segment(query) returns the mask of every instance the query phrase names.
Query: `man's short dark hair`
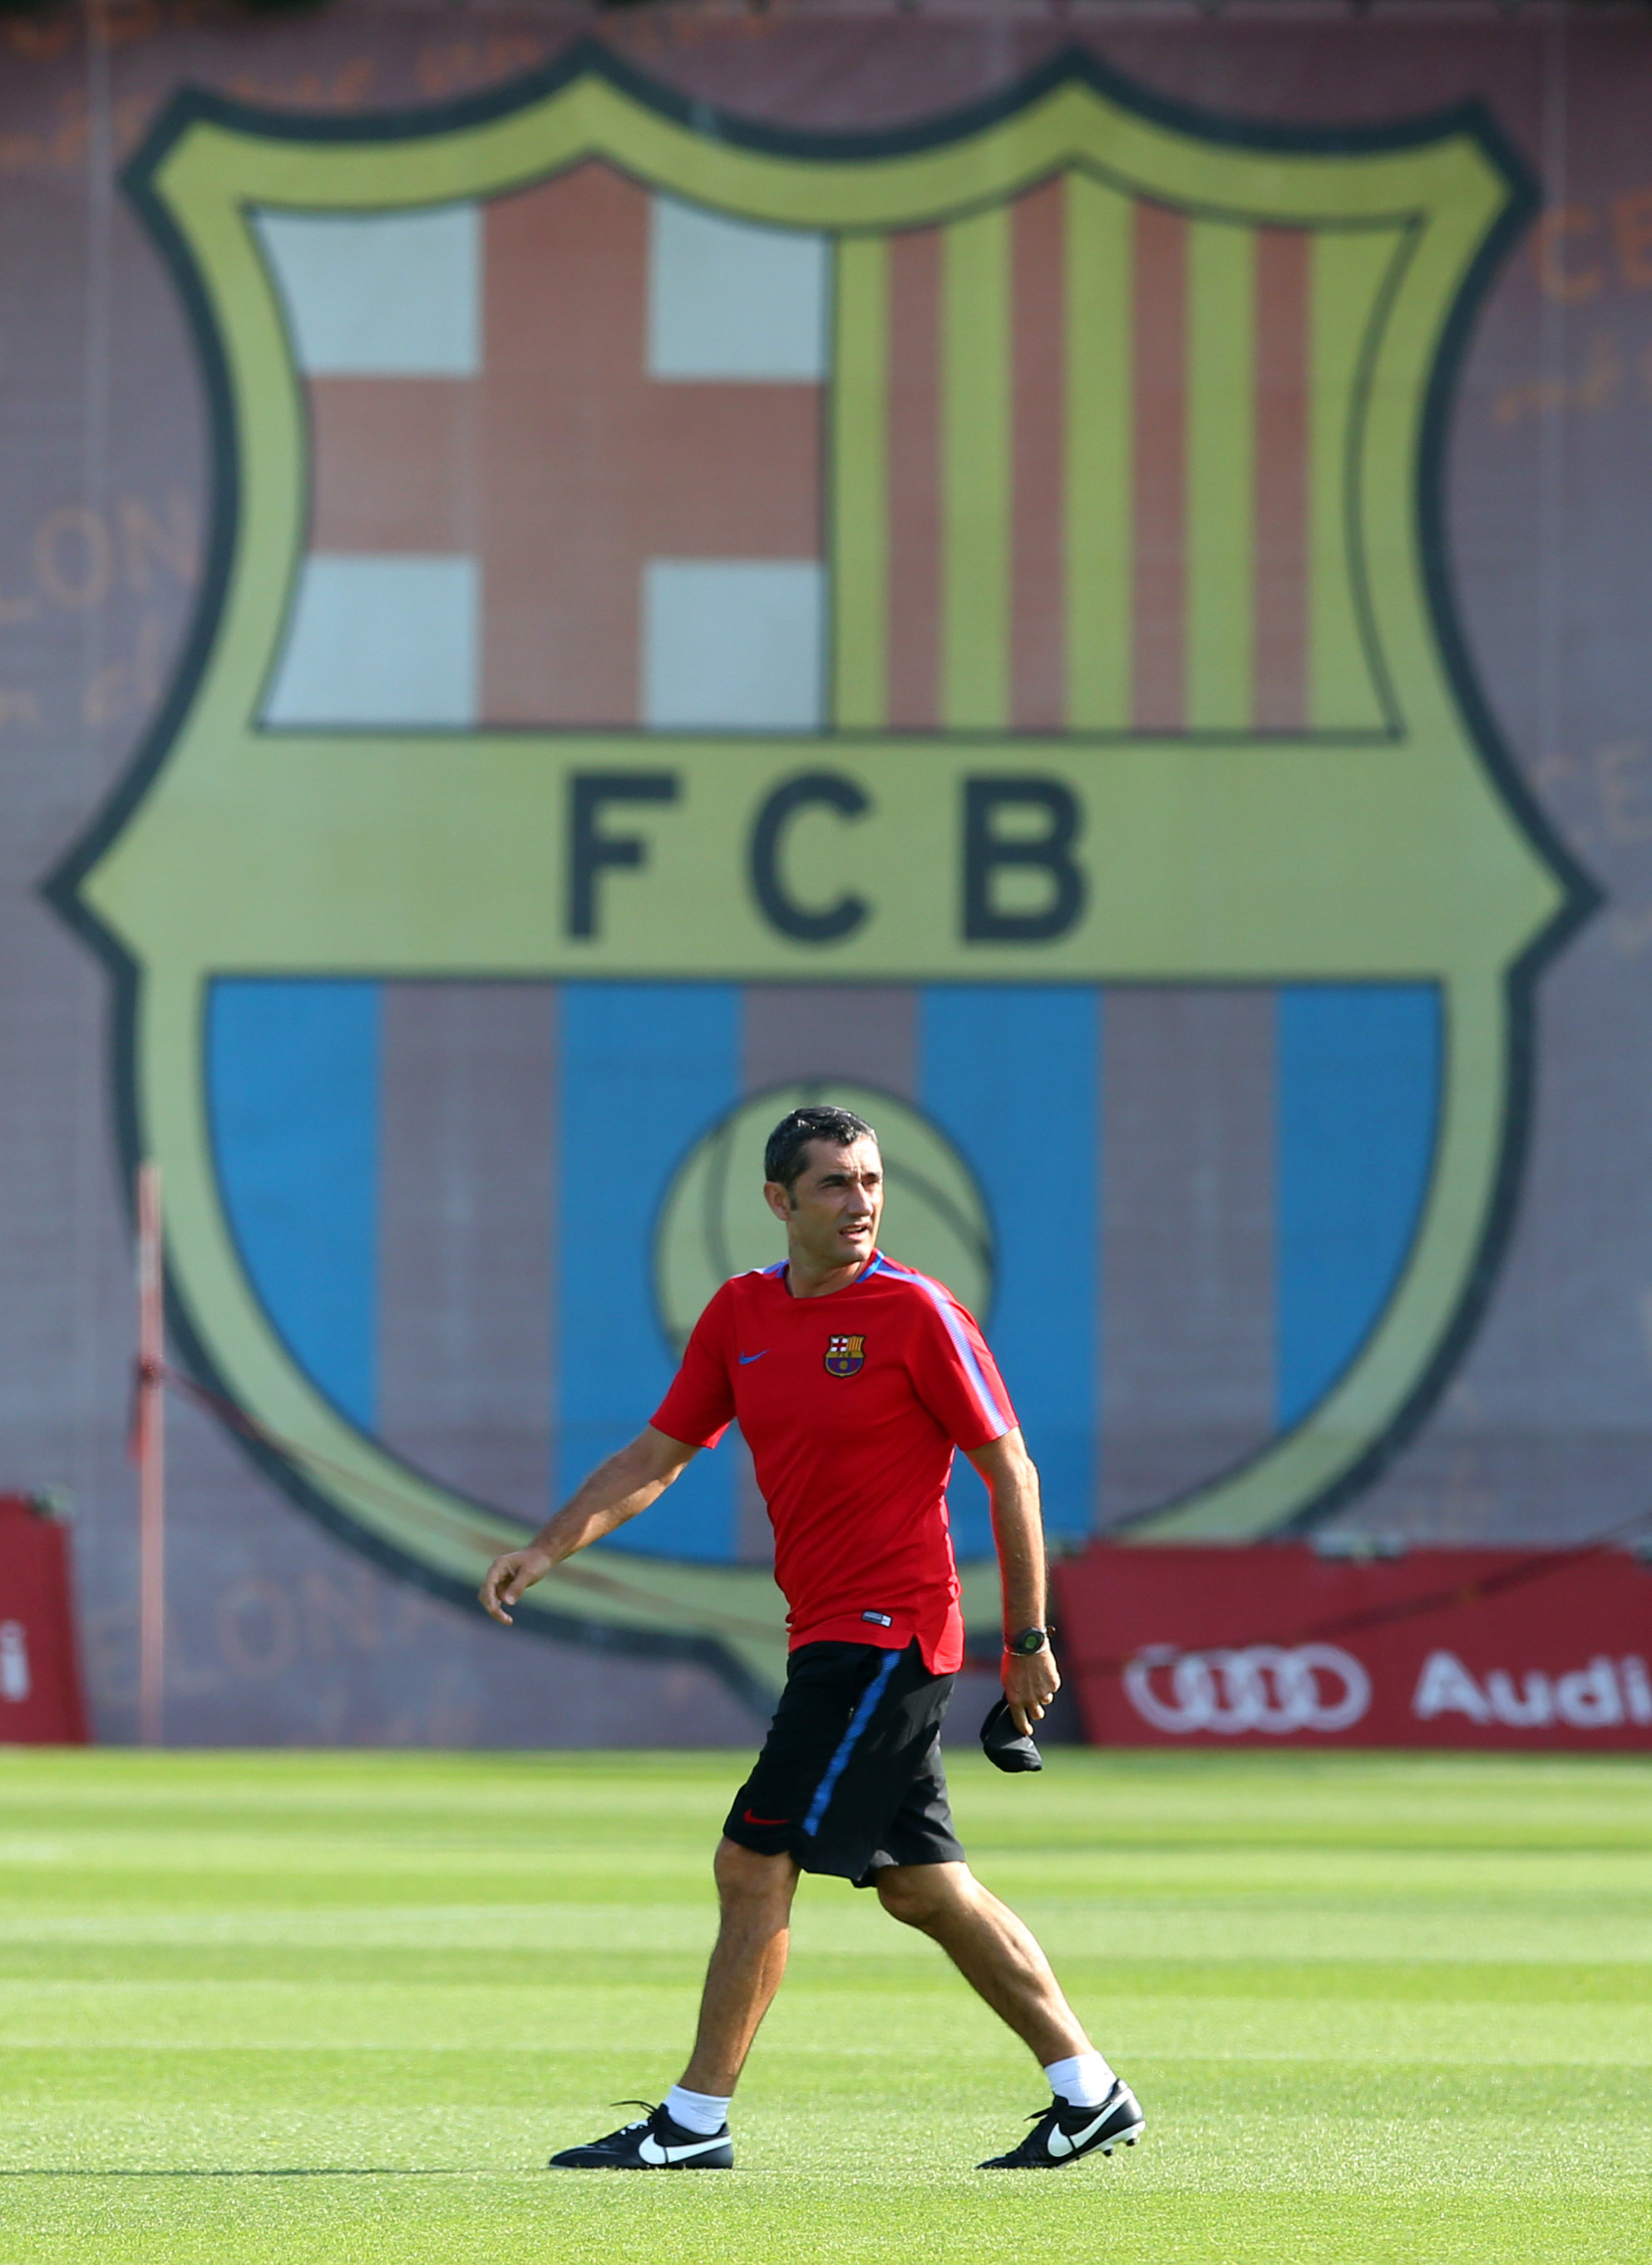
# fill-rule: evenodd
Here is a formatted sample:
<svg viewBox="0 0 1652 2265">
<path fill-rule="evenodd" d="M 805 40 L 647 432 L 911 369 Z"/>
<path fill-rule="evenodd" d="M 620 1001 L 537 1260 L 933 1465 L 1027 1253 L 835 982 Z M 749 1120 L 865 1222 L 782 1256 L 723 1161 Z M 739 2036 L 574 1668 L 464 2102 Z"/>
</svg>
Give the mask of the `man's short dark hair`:
<svg viewBox="0 0 1652 2265">
<path fill-rule="evenodd" d="M 811 1104 L 792 1110 L 771 1132 L 765 1148 L 764 1168 L 767 1181 L 782 1185 L 790 1194 L 806 1163 L 806 1151 L 811 1141 L 821 1140 L 835 1147 L 848 1147 L 862 1139 L 877 1143 L 877 1137 L 872 1127 L 851 1111 L 831 1104 Z"/>
</svg>

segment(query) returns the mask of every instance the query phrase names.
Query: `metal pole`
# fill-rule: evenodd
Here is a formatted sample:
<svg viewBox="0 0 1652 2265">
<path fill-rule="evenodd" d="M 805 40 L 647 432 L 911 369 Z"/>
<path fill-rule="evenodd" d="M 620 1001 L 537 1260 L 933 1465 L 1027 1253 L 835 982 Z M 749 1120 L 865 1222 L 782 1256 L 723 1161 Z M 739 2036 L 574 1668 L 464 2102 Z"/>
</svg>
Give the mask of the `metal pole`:
<svg viewBox="0 0 1652 2265">
<path fill-rule="evenodd" d="M 137 1175 L 139 1346 L 137 1433 L 139 1484 L 139 1737 L 146 1746 L 163 1743 L 164 1669 L 165 1526 L 164 1438 L 164 1351 L 163 1235 L 160 1170 L 156 1163 L 141 1163 Z"/>
</svg>

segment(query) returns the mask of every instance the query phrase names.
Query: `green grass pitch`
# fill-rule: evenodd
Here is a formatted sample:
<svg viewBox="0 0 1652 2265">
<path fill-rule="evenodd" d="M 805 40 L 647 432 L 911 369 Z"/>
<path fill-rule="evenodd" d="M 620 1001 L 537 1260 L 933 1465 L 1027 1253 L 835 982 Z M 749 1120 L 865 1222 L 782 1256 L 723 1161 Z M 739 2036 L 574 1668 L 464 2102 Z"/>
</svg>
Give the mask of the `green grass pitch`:
<svg viewBox="0 0 1652 2265">
<path fill-rule="evenodd" d="M 976 2173 L 1043 2098 L 1039 2074 L 930 1947 L 838 1882 L 804 1883 L 790 1980 L 761 2038 L 739 2103 L 733 2174 L 548 2174 L 546 2152 L 614 2126 L 622 2096 L 659 2097 L 683 2058 L 711 1926 L 708 1854 L 740 1756 L 28 1752 L 0 1755 L 0 2258 L 227 2265 L 535 2260 L 629 2265 L 1091 2261 L 1624 2265 L 1647 2254 L 1652 2216 L 1652 1770 L 1632 1759 L 1054 1752 L 1043 1778 L 999 1779 L 969 1750 L 954 1759 L 954 1801 L 978 1870 L 1035 1924 L 1099 2041 L 1143 2096 L 1149 2130 L 1135 2152 L 1018 2178 Z"/>
</svg>

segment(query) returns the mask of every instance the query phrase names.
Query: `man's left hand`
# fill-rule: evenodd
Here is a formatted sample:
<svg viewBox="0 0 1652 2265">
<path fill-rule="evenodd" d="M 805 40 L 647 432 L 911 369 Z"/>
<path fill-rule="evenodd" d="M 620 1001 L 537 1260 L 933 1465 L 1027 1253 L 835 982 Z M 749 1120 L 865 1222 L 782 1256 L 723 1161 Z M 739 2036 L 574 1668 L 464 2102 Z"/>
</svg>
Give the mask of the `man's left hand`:
<svg viewBox="0 0 1652 2265">
<path fill-rule="evenodd" d="M 1011 1716 L 1020 1732 L 1030 1735 L 1061 1686 L 1051 1646 L 1046 1643 L 1038 1652 L 1026 1657 L 1007 1652 L 1003 1655 L 1002 1682 Z"/>
</svg>

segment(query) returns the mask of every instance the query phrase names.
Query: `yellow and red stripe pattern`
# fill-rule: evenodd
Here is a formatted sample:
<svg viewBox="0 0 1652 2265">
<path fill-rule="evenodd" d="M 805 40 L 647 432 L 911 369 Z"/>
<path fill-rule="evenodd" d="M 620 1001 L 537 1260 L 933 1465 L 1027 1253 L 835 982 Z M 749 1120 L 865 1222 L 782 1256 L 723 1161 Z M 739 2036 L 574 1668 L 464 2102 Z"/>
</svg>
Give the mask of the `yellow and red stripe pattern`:
<svg viewBox="0 0 1652 2265">
<path fill-rule="evenodd" d="M 840 239 L 833 390 L 831 549 L 834 562 L 833 723 L 850 731 L 1255 735 L 1381 731 L 1390 724 L 1363 650 L 1352 574 L 1347 455 L 1357 370 L 1397 244 L 1391 230 L 1273 226 L 1172 208 L 1075 169 L 935 227 Z"/>
</svg>

